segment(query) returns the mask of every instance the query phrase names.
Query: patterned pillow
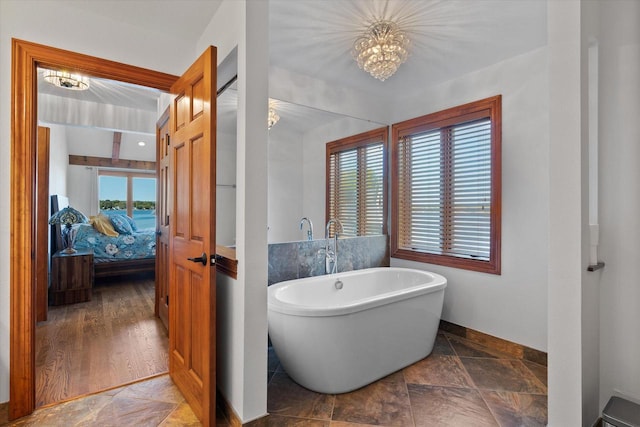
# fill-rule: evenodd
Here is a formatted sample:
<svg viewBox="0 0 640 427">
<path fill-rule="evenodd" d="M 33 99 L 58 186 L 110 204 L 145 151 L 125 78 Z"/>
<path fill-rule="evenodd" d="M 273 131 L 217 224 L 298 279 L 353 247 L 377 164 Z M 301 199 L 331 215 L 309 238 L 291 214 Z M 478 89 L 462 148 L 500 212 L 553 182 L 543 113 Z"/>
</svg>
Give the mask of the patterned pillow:
<svg viewBox="0 0 640 427">
<path fill-rule="evenodd" d="M 110 218 L 112 224 L 115 230 L 116 231 L 121 234 L 132 234 L 133 230 L 128 220 L 126 215 L 111 215 Z"/>
<path fill-rule="evenodd" d="M 131 228 L 134 232 L 139 230 L 138 229 L 138 228 L 133 218 L 132 218 L 127 215 L 122 215 L 129 223 L 131 227 Z"/>
<path fill-rule="evenodd" d="M 108 216 L 103 214 L 99 214 L 95 216 L 91 216 L 89 222 L 97 231 L 108 236 L 114 237 L 118 237 L 119 234 L 115 230 Z"/>
</svg>

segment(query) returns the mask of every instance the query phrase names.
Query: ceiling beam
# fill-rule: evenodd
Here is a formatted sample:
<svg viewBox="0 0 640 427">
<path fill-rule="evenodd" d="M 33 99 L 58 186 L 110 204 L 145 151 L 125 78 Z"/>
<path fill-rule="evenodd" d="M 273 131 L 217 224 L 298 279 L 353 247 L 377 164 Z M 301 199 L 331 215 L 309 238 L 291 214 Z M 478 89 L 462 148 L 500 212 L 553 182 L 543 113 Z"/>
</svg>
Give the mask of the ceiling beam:
<svg viewBox="0 0 640 427">
<path fill-rule="evenodd" d="M 88 166 L 93 167 L 112 167 L 127 169 L 150 170 L 155 171 L 156 167 L 156 162 L 152 161 L 124 160 L 119 160 L 115 161 L 111 158 L 98 157 L 74 155 L 69 155 L 69 164 L 72 165 Z"/>
<path fill-rule="evenodd" d="M 113 164 L 114 163 L 119 161 L 120 149 L 121 141 L 122 137 L 122 133 L 115 131 L 113 137 L 112 159 Z"/>
</svg>

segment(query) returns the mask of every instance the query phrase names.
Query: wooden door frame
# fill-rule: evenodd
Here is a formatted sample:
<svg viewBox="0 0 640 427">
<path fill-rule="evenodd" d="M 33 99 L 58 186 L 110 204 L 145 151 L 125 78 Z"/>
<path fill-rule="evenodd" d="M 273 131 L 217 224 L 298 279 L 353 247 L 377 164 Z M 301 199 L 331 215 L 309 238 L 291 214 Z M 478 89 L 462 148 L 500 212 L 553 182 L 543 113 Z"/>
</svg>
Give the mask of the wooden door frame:
<svg viewBox="0 0 640 427">
<path fill-rule="evenodd" d="M 168 92 L 178 77 L 164 73 L 12 38 L 11 105 L 11 177 L 10 294 L 10 387 L 9 418 L 13 419 L 33 413 L 35 406 L 35 327 L 36 321 L 35 246 L 36 196 L 35 192 L 37 116 L 37 67 L 63 69 L 87 75 L 150 87 Z"/>
<path fill-rule="evenodd" d="M 38 126 L 37 130 L 36 191 L 36 243 L 34 253 L 35 253 L 36 289 L 36 322 L 47 321 L 48 309 L 48 284 L 49 242 L 48 240 L 50 225 L 48 225 L 50 200 L 49 193 L 49 168 L 50 146 L 50 128 Z"/>
</svg>

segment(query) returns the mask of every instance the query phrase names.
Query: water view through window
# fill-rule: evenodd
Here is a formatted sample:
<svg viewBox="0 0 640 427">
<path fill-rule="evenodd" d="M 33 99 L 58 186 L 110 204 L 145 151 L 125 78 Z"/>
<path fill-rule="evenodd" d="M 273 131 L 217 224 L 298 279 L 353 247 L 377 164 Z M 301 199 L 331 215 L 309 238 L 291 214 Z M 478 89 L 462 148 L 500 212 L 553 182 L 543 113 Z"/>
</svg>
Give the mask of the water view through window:
<svg viewBox="0 0 640 427">
<path fill-rule="evenodd" d="M 155 212 L 156 198 L 156 180 L 155 176 L 147 177 L 125 173 L 121 175 L 99 175 L 99 207 L 101 212 L 107 215 L 126 214 L 130 211 L 138 229 L 154 228 L 156 224 L 156 216 Z"/>
</svg>

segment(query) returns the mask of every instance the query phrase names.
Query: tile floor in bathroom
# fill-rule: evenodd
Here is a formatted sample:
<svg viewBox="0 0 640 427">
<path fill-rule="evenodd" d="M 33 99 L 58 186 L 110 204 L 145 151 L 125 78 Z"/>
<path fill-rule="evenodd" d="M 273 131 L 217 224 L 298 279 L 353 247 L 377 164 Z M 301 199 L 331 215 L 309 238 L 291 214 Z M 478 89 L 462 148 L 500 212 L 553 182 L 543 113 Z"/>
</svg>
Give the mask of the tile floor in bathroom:
<svg viewBox="0 0 640 427">
<path fill-rule="evenodd" d="M 269 351 L 268 417 L 252 424 L 259 426 L 323 426 L 344 427 L 361 425 L 395 426 L 501 426 L 544 426 L 547 419 L 547 370 L 545 366 L 517 359 L 456 336 L 440 332 L 432 354 L 427 358 L 361 389 L 341 395 L 325 395 L 312 392 L 295 384 L 283 370 L 273 350 Z M 11 423 L 2 424 L 7 414 L 0 414 L 0 424 L 15 426 L 200 426 L 195 416 L 167 375 L 149 380 L 38 410 L 34 414 Z M 228 421 L 220 413 L 216 421 L 218 426 L 229 427 Z"/>
<path fill-rule="evenodd" d="M 5 426 L 69 427 L 76 426 L 107 427 L 150 426 L 202 426 L 182 395 L 167 374 L 147 380 L 96 394 L 39 409 L 29 416 L 21 418 L 11 423 L 1 423 L 7 419 L 0 414 L 0 425 Z M 224 426 L 226 422 L 220 414 L 220 421 L 216 424 Z"/>
<path fill-rule="evenodd" d="M 270 425 L 299 425 L 345 427 L 359 425 L 396 426 L 453 426 L 460 427 L 501 426 L 545 426 L 547 419 L 547 367 L 531 362 L 523 361 L 456 336 L 440 332 L 432 354 L 425 359 L 354 392 L 332 396 L 315 393 L 301 387 L 292 381 L 282 369 L 273 350 L 269 352 L 268 408 Z"/>
</svg>

